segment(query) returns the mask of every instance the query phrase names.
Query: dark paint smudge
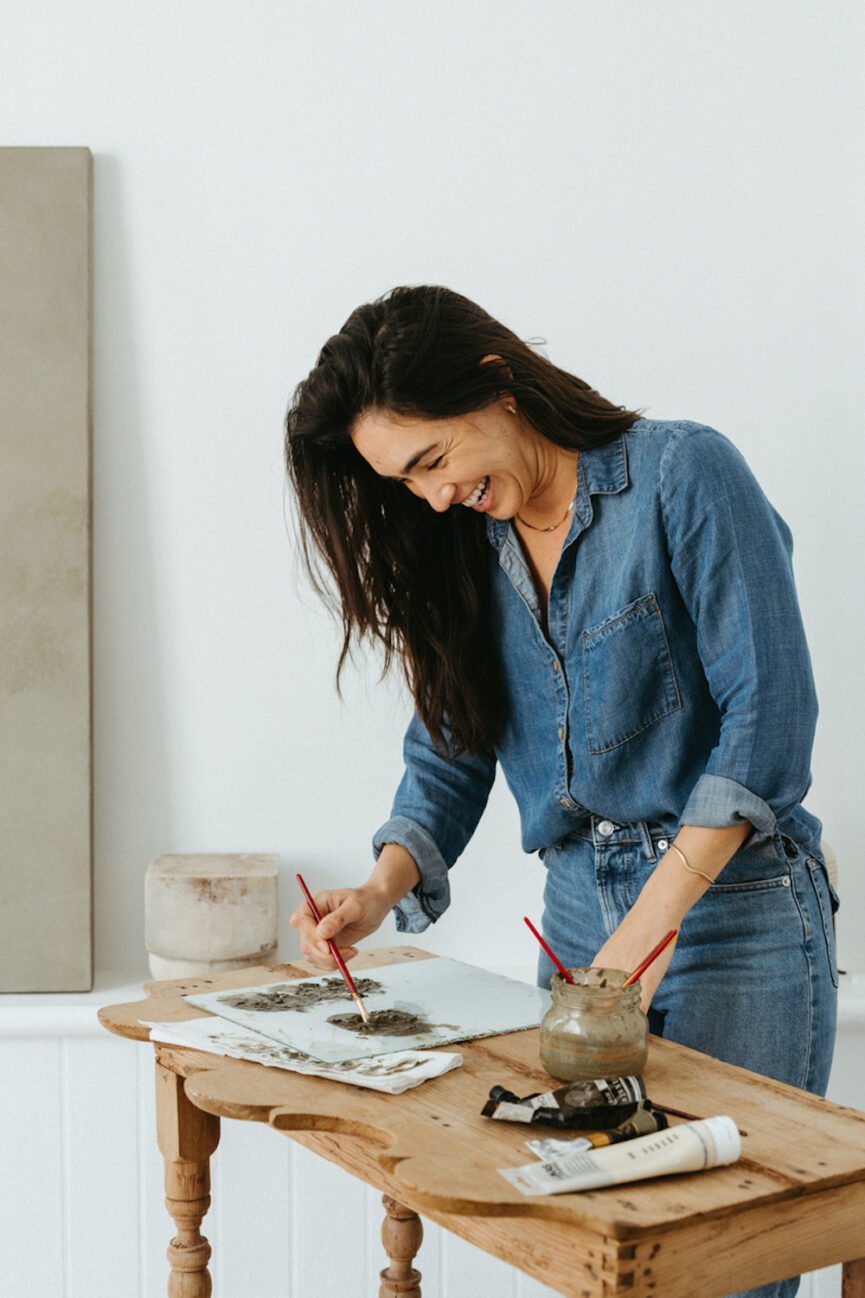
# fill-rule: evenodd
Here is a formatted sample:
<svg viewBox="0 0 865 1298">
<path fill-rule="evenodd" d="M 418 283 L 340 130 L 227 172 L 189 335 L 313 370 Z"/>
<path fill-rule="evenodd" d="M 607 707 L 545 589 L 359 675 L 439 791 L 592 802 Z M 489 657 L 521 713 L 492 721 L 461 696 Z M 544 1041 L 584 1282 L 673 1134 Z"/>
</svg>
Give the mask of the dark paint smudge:
<svg viewBox="0 0 865 1298">
<path fill-rule="evenodd" d="M 394 1037 L 424 1035 L 438 1027 L 456 1030 L 456 1025 L 445 1024 L 431 1025 L 425 1015 L 401 1010 L 392 1009 L 371 1012 L 369 1024 L 365 1022 L 359 1013 L 339 1014 L 328 1018 L 328 1023 L 347 1030 L 356 1032 L 360 1036 L 373 1036 L 377 1035 Z"/>
<path fill-rule="evenodd" d="M 340 978 L 332 978 L 321 983 L 277 984 L 265 991 L 232 993 L 219 998 L 220 1002 L 236 1009 L 255 1012 L 292 1011 L 302 1013 L 324 1002 L 352 999 L 345 982 Z M 358 978 L 354 980 L 360 996 L 384 992 L 383 985 L 370 978 Z"/>
</svg>

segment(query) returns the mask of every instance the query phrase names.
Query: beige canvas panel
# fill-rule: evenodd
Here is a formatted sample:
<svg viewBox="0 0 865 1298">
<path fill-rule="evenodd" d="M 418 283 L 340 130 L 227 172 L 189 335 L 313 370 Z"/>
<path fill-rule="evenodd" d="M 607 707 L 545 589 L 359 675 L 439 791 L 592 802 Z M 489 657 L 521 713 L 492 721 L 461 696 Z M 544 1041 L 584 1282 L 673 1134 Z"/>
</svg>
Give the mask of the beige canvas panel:
<svg viewBox="0 0 865 1298">
<path fill-rule="evenodd" d="M 91 231 L 92 157 L 86 148 L 1 148 L 0 153 L 0 991 L 55 991 L 89 989 L 92 985 L 91 814 L 90 521 Z"/>
</svg>

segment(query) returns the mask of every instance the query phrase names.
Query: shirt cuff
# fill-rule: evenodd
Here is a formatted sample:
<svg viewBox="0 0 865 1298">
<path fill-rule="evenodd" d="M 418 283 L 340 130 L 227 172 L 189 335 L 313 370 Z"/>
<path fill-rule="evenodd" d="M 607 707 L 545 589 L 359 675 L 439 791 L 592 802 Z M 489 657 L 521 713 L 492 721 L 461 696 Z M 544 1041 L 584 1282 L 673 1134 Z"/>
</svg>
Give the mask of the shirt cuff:
<svg viewBox="0 0 865 1298">
<path fill-rule="evenodd" d="M 388 821 L 374 834 L 373 847 L 376 860 L 387 843 L 398 843 L 410 852 L 416 863 L 421 876 L 419 883 L 394 907 L 397 932 L 421 933 L 440 917 L 450 904 L 450 892 L 447 866 L 436 844 L 428 832 L 416 822 L 404 816 L 395 816 Z"/>
<path fill-rule="evenodd" d="M 773 836 L 777 826 L 777 820 L 769 805 L 746 787 L 727 777 L 704 773 L 697 782 L 680 817 L 680 824 L 717 828 L 726 828 L 749 821 L 755 828 L 742 847 L 752 848 Z"/>
</svg>

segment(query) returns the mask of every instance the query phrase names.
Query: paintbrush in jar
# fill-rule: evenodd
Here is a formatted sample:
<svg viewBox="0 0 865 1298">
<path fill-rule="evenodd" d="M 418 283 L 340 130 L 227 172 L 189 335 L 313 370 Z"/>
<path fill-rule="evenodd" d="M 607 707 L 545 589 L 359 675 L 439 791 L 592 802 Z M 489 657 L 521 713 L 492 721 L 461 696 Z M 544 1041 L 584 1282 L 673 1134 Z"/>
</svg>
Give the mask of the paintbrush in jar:
<svg viewBox="0 0 865 1298">
<path fill-rule="evenodd" d="M 331 953 L 347 985 L 350 994 L 357 1004 L 364 1023 L 370 1023 L 369 1014 L 341 956 L 333 940 L 328 939 L 327 943 Z M 308 905 L 317 924 L 321 922 L 321 916 L 309 891 L 301 875 L 297 873 L 296 877 L 304 893 Z"/>
<path fill-rule="evenodd" d="M 529 919 L 524 916 L 524 921 L 527 925 L 542 947 L 554 963 L 567 982 L 574 984 L 574 980 L 570 975 L 568 971 L 555 954 Z"/>
<path fill-rule="evenodd" d="M 650 952 L 634 971 L 630 974 L 622 985 L 623 988 L 627 987 L 636 981 L 673 940 L 677 935 L 677 930 L 673 930 L 668 932 L 658 945 Z"/>
</svg>

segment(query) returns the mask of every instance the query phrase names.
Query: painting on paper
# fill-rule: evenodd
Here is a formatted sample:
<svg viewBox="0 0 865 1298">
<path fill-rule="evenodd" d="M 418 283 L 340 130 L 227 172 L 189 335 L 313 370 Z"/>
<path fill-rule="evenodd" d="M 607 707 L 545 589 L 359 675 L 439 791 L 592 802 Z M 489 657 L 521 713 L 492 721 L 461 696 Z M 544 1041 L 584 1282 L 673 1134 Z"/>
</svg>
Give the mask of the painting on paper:
<svg viewBox="0 0 865 1298">
<path fill-rule="evenodd" d="M 537 1026 L 550 1003 L 550 992 L 452 959 L 434 959 L 383 966 L 353 976 L 371 1020 L 366 1026 L 341 976 L 331 975 L 184 997 L 189 1003 L 327 1062 L 338 1062 L 396 1051 L 417 1050 Z"/>
</svg>

